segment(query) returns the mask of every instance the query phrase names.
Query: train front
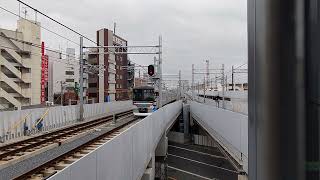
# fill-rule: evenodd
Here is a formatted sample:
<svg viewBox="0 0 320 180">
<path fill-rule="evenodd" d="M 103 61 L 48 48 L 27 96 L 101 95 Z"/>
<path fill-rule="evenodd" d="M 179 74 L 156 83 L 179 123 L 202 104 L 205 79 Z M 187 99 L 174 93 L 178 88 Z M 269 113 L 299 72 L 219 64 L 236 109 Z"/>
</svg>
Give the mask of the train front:
<svg viewBox="0 0 320 180">
<path fill-rule="evenodd" d="M 133 91 L 133 106 L 134 104 L 137 108 L 133 112 L 135 116 L 147 116 L 151 114 L 157 109 L 156 105 L 155 100 L 154 88 L 149 86 L 144 86 L 142 87 L 134 88 Z"/>
</svg>

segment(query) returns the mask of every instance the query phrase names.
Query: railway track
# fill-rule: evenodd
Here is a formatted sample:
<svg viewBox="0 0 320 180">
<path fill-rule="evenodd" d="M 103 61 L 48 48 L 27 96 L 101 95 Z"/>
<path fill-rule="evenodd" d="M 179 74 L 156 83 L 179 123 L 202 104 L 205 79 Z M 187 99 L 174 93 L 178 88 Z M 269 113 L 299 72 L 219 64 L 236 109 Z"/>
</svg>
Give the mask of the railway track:
<svg viewBox="0 0 320 180">
<path fill-rule="evenodd" d="M 83 122 L 72 126 L 54 131 L 24 140 L 13 143 L 0 147 L 0 159 L 1 165 L 11 161 L 19 158 L 25 155 L 29 155 L 38 150 L 45 147 L 56 143 L 61 146 L 61 142 L 69 138 L 71 138 L 105 124 L 111 122 L 113 119 L 113 115 L 95 120 Z M 116 118 L 124 117 L 127 116 L 132 115 L 132 110 L 128 111 L 116 114 Z"/>
<path fill-rule="evenodd" d="M 133 119 L 103 134 L 96 138 L 91 140 L 84 144 L 48 162 L 41 165 L 34 169 L 19 176 L 13 179 L 18 180 L 40 180 L 47 179 L 51 177 L 55 174 L 62 170 L 66 167 L 82 157 L 98 148 L 100 146 L 107 142 L 118 135 L 125 130 L 137 122 L 139 118 L 135 117 Z"/>
</svg>

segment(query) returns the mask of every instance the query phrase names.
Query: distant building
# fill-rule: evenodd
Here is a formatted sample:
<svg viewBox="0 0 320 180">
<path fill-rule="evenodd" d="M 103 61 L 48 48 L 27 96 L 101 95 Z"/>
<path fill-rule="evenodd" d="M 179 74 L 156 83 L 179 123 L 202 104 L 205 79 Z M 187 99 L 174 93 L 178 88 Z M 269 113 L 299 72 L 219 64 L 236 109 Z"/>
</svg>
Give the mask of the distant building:
<svg viewBox="0 0 320 180">
<path fill-rule="evenodd" d="M 88 55 L 88 63 L 93 66 L 95 66 L 99 69 L 97 73 L 93 73 L 89 74 L 88 92 L 89 100 L 93 100 L 95 102 L 102 102 L 118 100 L 123 100 L 128 99 L 128 73 L 127 69 L 123 67 L 128 65 L 128 61 L 127 54 L 117 54 L 119 55 L 111 54 L 103 54 L 104 50 L 100 48 L 101 49 L 91 49 Z M 127 46 L 127 41 L 122 38 L 118 36 L 113 34 L 113 32 L 107 29 L 102 29 L 97 31 L 97 42 L 99 46 Z M 125 49 L 118 48 L 119 51 L 125 51 Z M 110 52 L 115 50 L 113 49 L 109 49 Z M 106 53 L 109 50 L 105 49 Z"/>
<path fill-rule="evenodd" d="M 33 46 L 31 45 L 34 44 L 40 46 L 41 42 L 41 36 L 39 24 L 38 22 L 33 22 L 22 19 L 17 20 L 17 30 L 12 30 L 0 29 L 0 48 L 1 52 L 0 57 L 0 109 L 25 106 L 40 104 L 41 89 L 40 85 L 41 79 L 41 48 Z"/>
<path fill-rule="evenodd" d="M 70 96 L 70 93 L 75 93 L 76 83 L 78 87 L 79 85 L 79 60 L 76 59 L 75 50 L 74 48 L 67 48 L 65 53 L 49 51 L 47 52 L 49 63 L 49 70 L 48 75 L 49 73 L 48 82 L 48 100 L 51 102 L 55 101 L 54 100 L 54 95 L 61 94 L 61 92 L 66 93 Z M 84 89 L 86 89 L 87 85 L 87 80 L 84 80 Z M 84 79 L 85 79 L 89 78 L 88 77 L 86 73 L 84 75 Z M 84 91 L 84 94 L 86 94 L 86 91 Z M 76 96 L 71 96 L 74 97 Z M 76 99 L 71 99 L 74 100 Z"/>
<path fill-rule="evenodd" d="M 147 79 L 143 78 L 136 77 L 135 79 L 134 77 L 134 82 L 135 86 L 133 87 L 137 87 L 146 86 L 148 85 L 147 81 L 148 83 Z"/>
</svg>

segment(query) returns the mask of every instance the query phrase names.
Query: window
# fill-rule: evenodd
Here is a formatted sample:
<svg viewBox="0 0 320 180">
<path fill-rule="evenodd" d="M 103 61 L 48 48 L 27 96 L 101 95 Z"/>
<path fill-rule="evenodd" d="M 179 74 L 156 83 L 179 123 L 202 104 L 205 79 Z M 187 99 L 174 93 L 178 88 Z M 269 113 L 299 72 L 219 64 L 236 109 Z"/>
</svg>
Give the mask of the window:
<svg viewBox="0 0 320 180">
<path fill-rule="evenodd" d="M 74 79 L 66 79 L 66 82 L 74 82 Z"/>
<path fill-rule="evenodd" d="M 119 75 L 119 76 L 122 81 L 122 75 Z"/>
<path fill-rule="evenodd" d="M 89 83 L 89 88 L 92 87 L 97 87 L 97 83 Z"/>
<path fill-rule="evenodd" d="M 65 74 L 68 75 L 74 75 L 74 71 L 66 71 Z"/>
<path fill-rule="evenodd" d="M 69 91 L 73 91 L 74 89 L 74 87 L 66 87 L 66 90 Z"/>
</svg>

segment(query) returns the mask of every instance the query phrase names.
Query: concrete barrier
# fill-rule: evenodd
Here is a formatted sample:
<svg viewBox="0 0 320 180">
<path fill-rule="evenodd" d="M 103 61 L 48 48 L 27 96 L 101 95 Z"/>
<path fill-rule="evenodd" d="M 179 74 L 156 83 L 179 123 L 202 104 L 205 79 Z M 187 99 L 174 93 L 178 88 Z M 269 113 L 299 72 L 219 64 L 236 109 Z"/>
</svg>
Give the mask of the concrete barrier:
<svg viewBox="0 0 320 180">
<path fill-rule="evenodd" d="M 24 136 L 24 132 L 28 132 L 28 134 L 34 134 L 40 131 L 34 127 L 37 121 L 41 118 L 43 118 L 43 127 L 41 131 L 45 131 L 53 129 L 58 128 L 75 123 L 79 118 L 79 105 L 73 105 L 71 106 L 58 106 L 45 108 L 25 109 L 27 110 L 8 111 L 0 112 L 0 133 L 1 141 L 3 142 L 19 137 Z M 113 114 L 113 113 L 127 110 L 133 108 L 132 101 L 116 101 L 107 103 L 87 104 L 84 105 L 84 116 L 85 120 L 89 120 Z M 24 131 L 25 125 L 29 130 Z"/>
<path fill-rule="evenodd" d="M 167 128 L 171 125 L 181 112 L 182 106 L 182 102 L 178 101 L 162 108 L 157 111 L 126 130 L 111 140 L 100 146 L 95 150 L 71 164 L 67 167 L 50 178 L 50 180 L 86 180 L 90 179 L 103 180 L 114 180 L 118 179 L 129 180 L 137 180 L 141 178 L 155 150 L 160 139 Z"/>
<path fill-rule="evenodd" d="M 207 130 L 209 134 L 225 148 L 229 153 L 231 155 L 241 164 L 243 165 L 243 169 L 248 173 L 248 116 L 219 108 L 214 107 L 210 105 L 203 104 L 192 101 L 190 109 L 191 115 L 203 128 Z"/>
</svg>

